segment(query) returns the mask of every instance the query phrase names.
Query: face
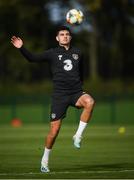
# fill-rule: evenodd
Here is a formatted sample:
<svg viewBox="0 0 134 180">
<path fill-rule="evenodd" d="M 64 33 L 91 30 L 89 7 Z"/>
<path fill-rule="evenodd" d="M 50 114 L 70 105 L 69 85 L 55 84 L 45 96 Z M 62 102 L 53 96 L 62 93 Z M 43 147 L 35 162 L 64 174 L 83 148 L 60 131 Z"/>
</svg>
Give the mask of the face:
<svg viewBox="0 0 134 180">
<path fill-rule="evenodd" d="M 69 32 L 70 31 L 65 30 L 61 30 L 60 32 L 59 30 L 58 36 L 57 34 L 56 39 L 59 43 L 59 45 L 64 45 L 62 46 L 66 45 L 69 45 L 71 40 L 71 36 Z"/>
</svg>

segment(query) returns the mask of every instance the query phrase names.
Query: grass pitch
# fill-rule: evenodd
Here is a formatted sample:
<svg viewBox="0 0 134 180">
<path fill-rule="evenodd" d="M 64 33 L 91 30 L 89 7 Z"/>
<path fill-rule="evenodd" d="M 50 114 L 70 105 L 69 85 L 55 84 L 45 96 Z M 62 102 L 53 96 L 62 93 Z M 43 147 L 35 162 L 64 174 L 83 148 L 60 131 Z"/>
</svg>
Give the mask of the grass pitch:
<svg viewBox="0 0 134 180">
<path fill-rule="evenodd" d="M 120 134 L 118 131 L 119 126 L 97 126 L 89 125 L 85 131 L 83 136 L 82 146 L 80 150 L 78 150 L 73 147 L 72 138 L 77 127 L 77 124 L 67 125 L 64 121 L 60 132 L 50 156 L 50 164 L 49 164 L 51 172 L 47 174 L 40 173 L 40 162 L 43 152 L 44 137 L 47 135 L 48 129 L 49 124 L 42 124 L 24 125 L 21 127 L 16 128 L 9 125 L 1 125 L 0 128 L 0 178 L 3 179 L 57 179 L 63 178 L 62 179 L 90 179 L 96 178 L 100 179 L 121 178 L 134 178 L 134 126 L 126 126 L 126 132 Z"/>
</svg>

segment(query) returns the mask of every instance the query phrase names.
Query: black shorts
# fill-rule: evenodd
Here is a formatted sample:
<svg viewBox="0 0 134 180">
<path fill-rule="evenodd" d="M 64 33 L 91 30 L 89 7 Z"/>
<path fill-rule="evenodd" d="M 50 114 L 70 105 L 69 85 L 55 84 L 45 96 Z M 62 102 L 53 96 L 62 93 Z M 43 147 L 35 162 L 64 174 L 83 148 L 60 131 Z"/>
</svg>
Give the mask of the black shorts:
<svg viewBox="0 0 134 180">
<path fill-rule="evenodd" d="M 81 95 L 85 94 L 85 92 L 81 91 L 79 91 L 79 92 L 71 94 L 63 93 L 57 93 L 53 94 L 52 98 L 51 111 L 50 117 L 51 121 L 55 121 L 56 120 L 65 118 L 67 109 L 70 106 L 74 106 L 74 108 L 77 101 Z"/>
</svg>

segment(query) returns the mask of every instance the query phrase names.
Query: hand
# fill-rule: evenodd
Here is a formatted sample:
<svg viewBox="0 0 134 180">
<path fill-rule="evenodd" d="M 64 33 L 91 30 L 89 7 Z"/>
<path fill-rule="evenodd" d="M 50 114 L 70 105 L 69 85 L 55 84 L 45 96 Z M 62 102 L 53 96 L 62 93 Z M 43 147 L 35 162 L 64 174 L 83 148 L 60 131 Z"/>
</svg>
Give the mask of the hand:
<svg viewBox="0 0 134 180">
<path fill-rule="evenodd" d="M 11 43 L 17 48 L 21 48 L 23 44 L 22 38 L 21 40 L 19 37 L 13 36 L 11 39 Z"/>
</svg>

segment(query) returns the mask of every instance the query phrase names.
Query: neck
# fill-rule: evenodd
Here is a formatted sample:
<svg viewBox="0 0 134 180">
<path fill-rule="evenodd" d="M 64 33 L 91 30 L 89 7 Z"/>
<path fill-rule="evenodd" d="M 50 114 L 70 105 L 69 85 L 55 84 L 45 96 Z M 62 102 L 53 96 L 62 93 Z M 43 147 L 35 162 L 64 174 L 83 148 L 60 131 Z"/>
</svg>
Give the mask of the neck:
<svg viewBox="0 0 134 180">
<path fill-rule="evenodd" d="M 70 45 L 70 44 L 65 45 L 61 44 L 58 44 L 63 47 L 67 50 L 69 49 Z"/>
</svg>

